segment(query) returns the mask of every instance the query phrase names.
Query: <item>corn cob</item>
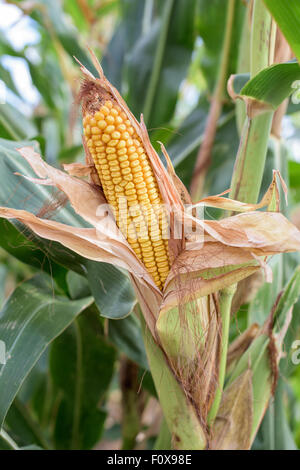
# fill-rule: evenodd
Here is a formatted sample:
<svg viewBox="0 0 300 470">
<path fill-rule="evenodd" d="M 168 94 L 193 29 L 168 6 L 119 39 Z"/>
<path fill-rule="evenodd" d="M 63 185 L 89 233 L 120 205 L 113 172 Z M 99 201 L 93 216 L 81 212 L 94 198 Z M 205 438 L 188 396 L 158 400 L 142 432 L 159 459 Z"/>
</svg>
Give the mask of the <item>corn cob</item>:
<svg viewBox="0 0 300 470">
<path fill-rule="evenodd" d="M 168 241 L 162 237 L 167 229 L 166 213 L 162 210 L 162 200 L 156 180 L 147 154 L 140 139 L 126 114 L 113 98 L 106 99 L 98 96 L 92 106 L 87 104 L 91 99 L 86 98 L 86 103 L 83 102 L 83 124 L 86 143 L 95 165 L 106 199 L 113 209 L 117 224 L 138 258 L 142 261 L 158 287 L 162 289 L 170 268 L 168 249 Z"/>
</svg>

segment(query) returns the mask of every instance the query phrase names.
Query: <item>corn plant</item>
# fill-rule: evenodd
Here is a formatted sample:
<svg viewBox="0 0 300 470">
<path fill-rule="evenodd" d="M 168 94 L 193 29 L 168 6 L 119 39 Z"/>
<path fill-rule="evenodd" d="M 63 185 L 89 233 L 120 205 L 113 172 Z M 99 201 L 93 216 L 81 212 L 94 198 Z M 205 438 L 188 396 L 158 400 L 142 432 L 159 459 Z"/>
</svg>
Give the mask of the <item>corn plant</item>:
<svg viewBox="0 0 300 470">
<path fill-rule="evenodd" d="M 64 85 L 58 84 L 59 92 L 42 80 L 47 71 L 47 55 L 38 69 L 23 50 L 35 87 L 40 91 L 45 109 L 36 109 L 31 119 L 9 120 L 18 113 L 11 104 L 3 104 L 1 155 L 0 221 L 4 263 L 12 263 L 11 255 L 18 260 L 16 280 L 23 279 L 4 303 L 0 317 L 0 390 L 1 448 L 89 449 L 114 447 L 113 428 L 118 432 L 117 448 L 128 449 L 233 450 L 297 448 L 297 424 L 286 414 L 287 378 L 298 392 L 295 347 L 297 342 L 300 283 L 299 259 L 300 237 L 297 218 L 298 162 L 289 160 L 287 145 L 281 134 L 285 115 L 297 117 L 299 102 L 297 92 L 300 81 L 299 52 L 299 5 L 297 1 L 240 0 L 185 0 L 108 2 L 104 13 L 97 3 L 73 2 L 66 8 L 78 30 L 76 34 L 65 19 L 58 2 L 41 1 L 34 5 L 16 1 L 23 13 L 33 18 L 43 35 L 53 40 L 47 46 Z M 181 119 L 178 109 L 185 103 L 178 90 L 183 81 L 201 89 L 198 105 Z M 105 34 L 108 19 L 115 19 L 114 32 L 108 44 Z M 79 45 L 79 32 L 90 40 L 87 49 Z M 13 55 L 13 47 L 3 38 L 3 50 Z M 292 194 L 293 220 L 286 204 Z M 14 86 L 8 75 L 7 88 Z"/>
</svg>

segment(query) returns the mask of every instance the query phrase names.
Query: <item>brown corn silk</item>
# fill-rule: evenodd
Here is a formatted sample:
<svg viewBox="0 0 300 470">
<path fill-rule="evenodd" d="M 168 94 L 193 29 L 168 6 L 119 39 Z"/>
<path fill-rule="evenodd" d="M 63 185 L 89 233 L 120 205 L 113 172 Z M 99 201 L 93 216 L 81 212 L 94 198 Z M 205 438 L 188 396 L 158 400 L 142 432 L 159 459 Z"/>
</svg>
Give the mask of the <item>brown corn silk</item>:
<svg viewBox="0 0 300 470">
<path fill-rule="evenodd" d="M 147 153 L 129 118 L 111 94 L 97 83 L 86 79 L 82 85 L 81 90 L 84 136 L 87 149 L 95 165 L 104 194 L 113 211 L 118 226 L 136 255 L 144 265 L 153 278 L 157 286 L 162 289 L 170 269 L 167 234 L 168 228 L 166 213 L 163 207 L 161 194 Z"/>
</svg>

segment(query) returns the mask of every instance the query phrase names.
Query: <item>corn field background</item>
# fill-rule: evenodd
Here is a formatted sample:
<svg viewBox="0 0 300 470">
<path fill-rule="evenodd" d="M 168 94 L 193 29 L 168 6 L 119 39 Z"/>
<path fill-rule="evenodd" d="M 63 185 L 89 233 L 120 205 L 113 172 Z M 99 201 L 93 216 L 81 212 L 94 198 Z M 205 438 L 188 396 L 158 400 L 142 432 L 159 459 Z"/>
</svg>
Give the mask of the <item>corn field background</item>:
<svg viewBox="0 0 300 470">
<path fill-rule="evenodd" d="M 143 113 L 153 147 L 162 156 L 159 141 L 165 145 L 177 174 L 192 194 L 194 201 L 232 189 L 232 177 L 246 113 L 243 100 L 232 100 L 233 93 L 240 94 L 247 81 L 268 65 L 261 56 L 270 54 L 270 44 L 264 43 L 265 51 L 259 48 L 259 33 L 250 38 L 251 7 L 260 1 L 224 0 L 68 0 L 7 1 L 0 1 L 0 206 L 22 210 L 75 227 L 87 225 L 55 187 L 36 185 L 18 175 L 35 176 L 26 162 L 15 149 L 32 145 L 52 167 L 84 161 L 81 114 L 77 98 L 82 77 L 74 56 L 95 75 L 95 67 L 87 50 L 87 45 L 93 49 L 108 79 L 118 90 L 137 119 Z M 0 219 L 0 427 L 0 449 L 169 449 L 168 434 L 147 358 L 139 320 L 132 312 L 137 301 L 127 273 L 115 266 L 86 259 L 60 244 L 37 236 L 19 221 Z M 271 11 L 284 34 L 274 39 L 274 63 L 289 63 L 295 68 L 279 78 L 272 75 L 266 82 L 272 89 L 247 90 L 274 107 L 267 123 L 264 115 L 258 116 L 262 137 L 253 142 L 249 169 L 238 177 L 248 189 L 243 194 L 236 191 L 232 198 L 253 204 L 265 194 L 272 179 L 272 169 L 279 170 L 288 187 L 288 206 L 282 190 L 280 211 L 300 229 L 300 76 L 296 58 L 300 59 L 300 1 L 275 1 L 286 6 L 286 16 Z M 284 340 L 284 353 L 279 365 L 277 386 L 252 446 L 254 450 L 300 449 L 300 302 L 294 294 L 293 317 Z M 268 262 L 273 272 L 273 283 L 266 283 L 262 274 L 255 274 L 241 281 L 233 300 L 229 333 L 230 343 L 254 324 L 263 325 L 276 301 L 299 265 L 299 252 L 275 255 Z M 205 208 L 205 219 L 216 220 L 221 216 L 219 209 Z M 269 15 L 270 1 L 261 1 L 261 8 Z M 13 344 L 11 357 L 6 355 L 7 343 Z M 255 159 L 266 152 L 266 159 Z M 227 90 L 227 82 L 234 75 Z"/>
</svg>

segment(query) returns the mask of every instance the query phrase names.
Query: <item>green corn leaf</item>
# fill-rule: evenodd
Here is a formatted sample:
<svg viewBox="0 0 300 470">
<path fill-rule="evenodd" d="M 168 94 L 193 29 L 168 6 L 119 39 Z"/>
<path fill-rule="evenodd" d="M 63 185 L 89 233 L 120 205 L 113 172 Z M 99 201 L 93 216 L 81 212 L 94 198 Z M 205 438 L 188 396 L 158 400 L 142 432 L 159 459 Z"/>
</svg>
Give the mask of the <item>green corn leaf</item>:
<svg viewBox="0 0 300 470">
<path fill-rule="evenodd" d="M 85 264 L 87 268 L 87 278 L 97 306 L 102 316 L 112 319 L 118 319 L 126 317 L 127 315 L 131 313 L 136 302 L 135 294 L 131 286 L 130 280 L 126 272 L 109 264 L 97 262 L 91 262 L 86 259 Z"/>
<path fill-rule="evenodd" d="M 13 140 L 30 139 L 37 135 L 37 130 L 33 122 L 20 111 L 10 104 L 8 103 L 1 103 L 0 123 L 1 137 L 6 137 Z"/>
<path fill-rule="evenodd" d="M 236 95 L 240 95 L 241 91 L 246 85 L 250 80 L 250 73 L 239 73 L 241 74 L 236 74 L 232 76 L 230 84 L 231 84 L 232 90 Z"/>
<path fill-rule="evenodd" d="M 105 339 L 101 320 L 95 307 L 90 307 L 74 322 L 52 343 L 50 351 L 50 370 L 53 381 L 58 390 L 58 394 L 63 396 L 58 409 L 54 432 L 55 448 L 60 449 L 90 449 L 98 442 L 101 436 L 106 415 L 105 411 L 101 406 L 104 400 L 113 375 L 116 355 L 116 351 Z"/>
<path fill-rule="evenodd" d="M 264 0 L 265 4 L 269 10 L 283 33 L 296 56 L 299 61 L 300 59 L 300 4 L 298 0 L 288 0 L 290 1 L 282 0 Z"/>
<path fill-rule="evenodd" d="M 257 323 L 261 326 L 263 325 L 273 306 L 276 300 L 278 293 L 281 289 L 282 284 L 281 263 L 281 255 L 278 255 L 270 260 L 270 266 L 272 270 L 273 276 L 272 283 L 264 283 L 260 288 L 254 298 L 251 302 L 248 309 L 248 326 L 252 325 L 253 323 Z"/>
<path fill-rule="evenodd" d="M 4 342 L 6 351 L 6 363 L 0 367 L 0 388 L 6 392 L 0 394 L 0 421 L 1 425 L 13 400 L 25 379 L 32 368 L 48 345 L 75 319 L 78 314 L 90 305 L 92 301 L 91 297 L 76 301 L 70 301 L 67 297 L 55 296 L 53 283 L 48 275 L 39 275 L 23 283 L 15 290 L 4 306 L 0 314 L 0 339 Z"/>
<path fill-rule="evenodd" d="M 251 107 L 252 112 L 265 112 L 275 110 L 284 100 L 294 93 L 296 93 L 300 83 L 300 66 L 295 62 L 273 65 L 264 69 L 256 75 L 250 81 L 248 74 L 235 75 L 231 79 L 231 85 L 233 93 L 237 95 L 245 101 L 247 105 Z"/>
<path fill-rule="evenodd" d="M 224 36 L 225 22 L 225 5 L 223 0 L 198 0 L 197 11 L 197 30 L 202 40 L 200 59 L 201 71 L 204 75 L 207 82 L 209 91 L 212 92 L 218 75 L 218 69 L 221 59 L 222 45 Z M 236 1 L 233 25 L 231 34 L 232 36 L 230 49 L 228 69 L 229 75 L 235 72 L 241 33 L 243 29 L 243 17 L 247 16 L 245 6 L 242 2 Z"/>
<path fill-rule="evenodd" d="M 130 359 L 140 365 L 143 369 L 148 370 L 149 368 L 144 345 L 142 338 L 142 334 L 139 321 L 135 315 L 130 315 L 125 318 L 116 320 L 110 320 L 108 326 L 108 337 L 111 342 Z"/>
</svg>

